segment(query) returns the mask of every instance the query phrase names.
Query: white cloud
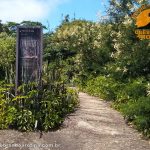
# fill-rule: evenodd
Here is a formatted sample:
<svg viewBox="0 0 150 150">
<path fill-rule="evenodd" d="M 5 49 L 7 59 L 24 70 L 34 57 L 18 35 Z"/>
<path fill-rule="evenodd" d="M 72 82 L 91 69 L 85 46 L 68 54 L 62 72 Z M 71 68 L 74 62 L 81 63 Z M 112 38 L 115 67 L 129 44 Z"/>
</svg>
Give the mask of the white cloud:
<svg viewBox="0 0 150 150">
<path fill-rule="evenodd" d="M 30 20 L 37 21 L 41 20 L 45 18 L 46 19 L 58 5 L 62 3 L 68 1 L 66 0 L 0 0 L 0 20 L 4 21 L 2 22 L 11 21 L 20 22 L 24 20 Z"/>
</svg>

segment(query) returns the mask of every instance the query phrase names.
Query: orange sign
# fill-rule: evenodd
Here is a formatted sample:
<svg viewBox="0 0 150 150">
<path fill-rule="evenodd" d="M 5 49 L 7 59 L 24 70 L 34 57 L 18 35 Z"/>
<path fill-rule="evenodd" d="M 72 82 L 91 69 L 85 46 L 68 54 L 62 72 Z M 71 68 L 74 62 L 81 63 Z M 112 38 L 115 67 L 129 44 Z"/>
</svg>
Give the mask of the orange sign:
<svg viewBox="0 0 150 150">
<path fill-rule="evenodd" d="M 141 8 L 138 9 L 132 16 L 136 21 L 137 30 L 136 28 L 135 33 L 136 35 L 137 33 L 138 38 L 143 39 L 150 39 L 150 5 L 142 5 Z"/>
<path fill-rule="evenodd" d="M 148 10 L 145 10 L 138 15 L 137 17 L 136 24 L 139 29 L 139 27 L 143 27 L 147 26 L 150 22 L 150 9 L 146 9 Z"/>
</svg>

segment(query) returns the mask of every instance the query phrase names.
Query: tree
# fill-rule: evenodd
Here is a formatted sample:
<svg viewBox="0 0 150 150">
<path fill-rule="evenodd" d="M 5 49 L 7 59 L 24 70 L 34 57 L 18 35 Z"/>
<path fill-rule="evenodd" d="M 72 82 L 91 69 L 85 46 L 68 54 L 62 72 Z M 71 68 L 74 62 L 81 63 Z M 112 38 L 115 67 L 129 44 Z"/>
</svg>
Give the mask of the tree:
<svg viewBox="0 0 150 150">
<path fill-rule="evenodd" d="M 15 66 L 14 68 L 15 64 L 15 38 L 8 35 L 6 34 L 8 33 L 3 32 L 1 33 L 0 34 L 0 44 L 1 42 L 0 47 L 0 72 L 5 75 L 0 77 L 4 79 L 4 76 L 5 78 L 8 83 L 12 83 L 14 78 Z"/>
<path fill-rule="evenodd" d="M 111 0 L 110 3 L 110 12 L 112 13 L 109 13 L 110 17 L 117 19 L 113 24 L 111 36 L 112 40 L 113 38 L 113 42 L 112 44 L 115 50 L 112 54 L 112 58 L 113 57 L 115 61 L 113 64 L 109 64 L 107 67 L 109 68 L 111 75 L 114 71 L 114 75 L 118 78 L 133 77 L 142 76 L 140 75 L 146 76 L 149 74 L 150 70 L 149 66 L 150 64 L 150 56 L 149 45 L 149 41 L 143 40 L 139 40 L 136 36 L 134 32 L 136 27 L 135 24 L 134 20 L 130 16 L 132 8 L 134 8 L 136 4 L 138 6 L 142 4 L 147 3 L 147 1 L 143 1 L 131 0 L 129 1 L 125 0 L 121 1 L 117 0 Z"/>
<path fill-rule="evenodd" d="M 40 22 L 28 21 L 23 21 L 19 24 L 22 26 L 40 26 L 44 28 L 42 29 L 47 29 L 46 26 L 45 26 L 41 23 Z"/>
<path fill-rule="evenodd" d="M 112 22 L 113 23 L 120 23 L 125 19 L 123 18 L 127 15 L 130 16 L 137 8 L 144 4 L 149 4 L 149 0 L 109 0 L 109 8 L 107 9 L 107 13 L 110 17 L 110 19 Z"/>
</svg>

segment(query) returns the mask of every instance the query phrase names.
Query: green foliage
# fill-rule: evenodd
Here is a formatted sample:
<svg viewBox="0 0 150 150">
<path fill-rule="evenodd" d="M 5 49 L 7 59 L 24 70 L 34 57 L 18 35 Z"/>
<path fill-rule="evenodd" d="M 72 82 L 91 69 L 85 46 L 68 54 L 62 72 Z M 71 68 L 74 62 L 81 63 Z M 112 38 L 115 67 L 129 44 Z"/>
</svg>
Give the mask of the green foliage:
<svg viewBox="0 0 150 150">
<path fill-rule="evenodd" d="M 6 88 L 6 85 L 1 86 L 0 91 L 0 129 L 6 129 L 10 127 L 13 128 L 18 129 L 22 131 L 31 131 L 35 129 L 35 128 L 38 129 L 42 130 L 47 131 L 60 125 L 63 121 L 64 116 L 69 113 L 72 112 L 77 105 L 78 103 L 77 93 L 72 89 L 68 89 L 61 83 L 53 85 L 53 89 L 45 88 L 41 90 L 43 91 L 38 90 L 37 86 L 35 83 L 31 83 L 28 85 L 23 85 L 18 88 L 18 92 L 20 92 L 21 93 L 17 96 L 11 96 L 11 92 L 10 88 Z M 36 128 L 35 124 L 37 124 Z"/>
<path fill-rule="evenodd" d="M 31 111 L 23 108 L 18 110 L 15 116 L 15 118 L 13 124 L 10 125 L 22 131 L 32 131 L 34 128 L 35 118 L 33 114 L 32 115 L 32 111 Z"/>
<path fill-rule="evenodd" d="M 115 108 L 119 108 L 119 105 L 123 103 L 125 103 L 131 100 L 132 99 L 134 99 L 136 102 L 138 99 L 139 98 L 147 95 L 147 86 L 146 88 L 147 82 L 142 78 L 139 78 L 132 80 L 121 85 L 123 86 L 118 90 L 116 99 L 115 104 L 114 103 Z"/>
<path fill-rule="evenodd" d="M 128 122 L 129 121 L 133 121 L 133 122 L 136 126 L 138 130 L 143 132 L 143 134 L 149 137 L 150 137 L 150 97 L 141 97 L 136 101 L 136 103 L 134 99 L 125 104 L 122 104 L 121 108 L 121 112 L 122 111 L 124 115 Z"/>
<path fill-rule="evenodd" d="M 41 110 L 39 114 L 41 117 L 42 125 L 42 129 L 47 131 L 49 129 L 56 127 L 62 123 L 63 119 L 64 116 L 69 113 L 73 111 L 75 107 L 78 103 L 77 97 L 78 97 L 75 91 L 71 89 L 66 90 L 68 91 L 63 91 L 65 92 L 58 95 L 53 95 L 55 94 L 48 91 L 44 93 L 42 101 L 40 102 L 41 104 Z"/>
<path fill-rule="evenodd" d="M 78 98 L 78 94 L 77 90 L 70 88 L 68 88 L 67 91 L 68 94 L 67 95 L 66 101 L 67 105 L 67 109 L 68 108 L 66 113 L 69 112 L 73 112 L 75 107 L 73 106 L 78 106 L 79 103 Z"/>
<path fill-rule="evenodd" d="M 120 85 L 113 79 L 109 77 L 101 76 L 100 76 L 96 78 L 88 81 L 87 84 L 86 91 L 93 95 L 94 95 L 107 100 L 115 100 L 116 98 L 116 93 L 117 91 L 120 87 Z"/>
<path fill-rule="evenodd" d="M 1 79 L 5 79 L 7 83 L 13 83 L 14 76 L 14 72 L 15 56 L 15 38 L 14 38 L 10 36 L 5 33 L 0 33 L 0 44 L 1 42 L 0 47 L 0 77 Z"/>
<path fill-rule="evenodd" d="M 14 121 L 15 115 L 17 110 L 16 109 L 13 105 L 12 107 L 12 99 L 10 93 L 11 89 L 6 85 L 4 87 L 0 87 L 0 129 L 4 129 L 8 128 L 13 121 Z"/>
<path fill-rule="evenodd" d="M 55 33 L 50 34 L 49 38 L 48 36 L 44 37 L 47 39 L 44 44 L 45 48 L 44 56 L 48 63 L 52 63 L 55 61 L 59 61 L 60 58 L 61 60 L 61 65 L 62 65 L 64 69 L 62 70 L 64 75 L 68 81 L 72 79 L 75 75 L 77 78 L 81 78 L 81 80 L 85 80 L 84 77 L 87 78 L 90 74 L 95 75 L 95 76 L 101 72 L 102 72 L 102 67 L 104 64 L 112 59 L 110 56 L 112 49 L 111 51 L 112 46 L 107 44 L 109 44 L 111 40 L 110 36 L 111 29 L 111 25 L 109 24 L 104 25 L 87 21 L 81 20 L 74 20 L 76 21 L 68 22 L 63 24 L 58 28 L 57 28 Z M 107 47 L 104 45 L 108 45 Z"/>
<path fill-rule="evenodd" d="M 47 29 L 46 26 L 44 26 L 41 22 L 27 21 L 22 21 L 20 24 L 20 25 L 25 26 L 34 26 L 32 27 L 36 26 L 40 26 L 44 29 Z"/>
</svg>

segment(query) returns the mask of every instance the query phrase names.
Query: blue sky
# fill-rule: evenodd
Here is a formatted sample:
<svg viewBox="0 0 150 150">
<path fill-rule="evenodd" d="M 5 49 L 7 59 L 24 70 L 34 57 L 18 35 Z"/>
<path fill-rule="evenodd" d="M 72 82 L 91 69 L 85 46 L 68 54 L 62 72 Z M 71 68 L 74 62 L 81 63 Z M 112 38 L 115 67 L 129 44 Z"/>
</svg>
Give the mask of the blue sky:
<svg viewBox="0 0 150 150">
<path fill-rule="evenodd" d="M 60 24 L 63 17 L 64 16 L 68 14 L 70 15 L 70 18 L 73 18 L 75 13 L 76 19 L 84 19 L 88 20 L 97 21 L 98 19 L 98 14 L 103 14 L 105 9 L 106 0 L 0 0 L 0 19 L 4 22 L 11 21 L 20 22 L 24 20 L 28 20 L 37 21 L 41 22 L 47 26 L 49 21 L 50 29 L 54 29 Z"/>
<path fill-rule="evenodd" d="M 67 14 L 69 14 L 71 19 L 74 18 L 74 14 L 76 19 L 84 19 L 88 20 L 97 21 L 98 19 L 98 14 L 104 12 L 104 6 L 100 1 L 102 0 L 69 0 L 69 1 L 58 6 L 50 15 L 48 19 L 49 25 L 50 23 L 50 28 L 53 28 L 60 24 L 61 21 L 63 17 Z M 47 21 L 42 21 L 46 23 L 47 25 Z"/>
</svg>

